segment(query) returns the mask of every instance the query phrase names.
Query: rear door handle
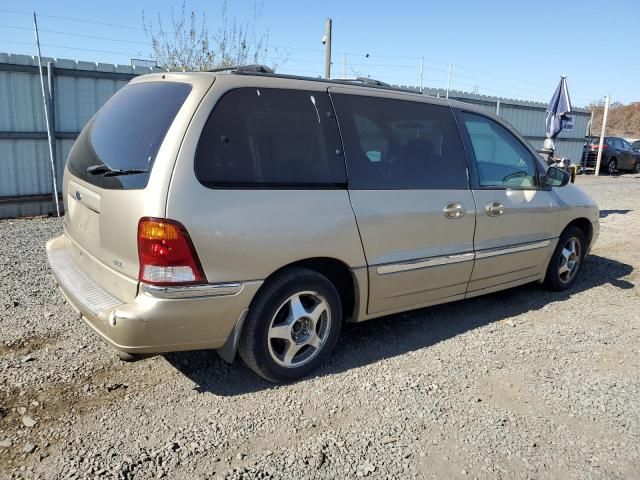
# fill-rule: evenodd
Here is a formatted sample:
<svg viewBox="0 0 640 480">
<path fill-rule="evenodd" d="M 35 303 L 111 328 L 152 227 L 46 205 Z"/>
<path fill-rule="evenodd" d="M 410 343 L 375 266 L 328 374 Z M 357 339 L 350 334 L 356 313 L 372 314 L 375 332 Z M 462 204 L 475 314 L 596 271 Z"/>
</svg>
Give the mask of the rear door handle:
<svg viewBox="0 0 640 480">
<path fill-rule="evenodd" d="M 503 215 L 505 209 L 504 208 L 503 204 L 502 204 L 498 202 L 493 202 L 486 205 L 486 211 L 487 215 L 494 217 L 500 216 Z"/>
<path fill-rule="evenodd" d="M 466 210 L 463 204 L 459 203 L 449 203 L 444 207 L 443 212 L 445 217 L 451 219 L 461 218 L 466 214 Z"/>
</svg>

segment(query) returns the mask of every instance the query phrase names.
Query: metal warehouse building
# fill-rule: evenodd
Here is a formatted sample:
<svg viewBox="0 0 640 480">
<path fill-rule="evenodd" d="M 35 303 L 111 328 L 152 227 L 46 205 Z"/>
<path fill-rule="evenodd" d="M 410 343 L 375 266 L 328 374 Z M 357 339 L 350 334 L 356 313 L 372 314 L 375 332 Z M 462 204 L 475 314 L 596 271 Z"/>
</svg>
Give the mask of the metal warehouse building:
<svg viewBox="0 0 640 480">
<path fill-rule="evenodd" d="M 52 182 L 44 112 L 37 57 L 0 53 L 0 218 L 56 213 L 52 199 Z M 152 72 L 154 69 L 99 63 L 83 62 L 63 59 L 43 58 L 45 80 L 52 84 L 53 101 L 50 105 L 52 128 L 55 133 L 55 154 L 58 185 L 61 185 L 64 164 L 74 140 L 92 115 L 119 89 L 135 76 Z M 530 141 L 535 148 L 541 148 L 545 135 L 546 104 L 452 91 L 449 98 L 475 104 L 499 115 L 508 121 Z M 585 132 L 590 112 L 581 109 L 574 111 L 574 129 L 562 131 L 556 141 L 557 155 L 569 158 L 576 162 L 581 158 Z M 423 94 L 445 97 L 445 90 L 425 89 Z"/>
</svg>

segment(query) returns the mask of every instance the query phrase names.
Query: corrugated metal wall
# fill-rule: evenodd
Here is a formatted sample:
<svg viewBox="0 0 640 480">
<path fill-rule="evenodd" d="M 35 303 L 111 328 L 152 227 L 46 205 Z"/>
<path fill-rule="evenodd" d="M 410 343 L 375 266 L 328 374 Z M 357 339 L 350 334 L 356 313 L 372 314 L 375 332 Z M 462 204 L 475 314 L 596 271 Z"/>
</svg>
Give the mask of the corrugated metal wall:
<svg viewBox="0 0 640 480">
<path fill-rule="evenodd" d="M 37 58 L 28 56 L 0 53 L 0 218 L 15 216 L 45 214 L 56 211 L 53 201 L 43 201 L 41 197 L 52 193 L 52 182 L 42 96 Z M 57 180 L 60 186 L 66 159 L 77 135 L 92 116 L 114 93 L 136 75 L 150 73 L 152 69 L 100 63 L 83 62 L 63 59 L 42 58 L 46 83 L 47 63 L 52 62 L 56 143 L 55 151 Z M 35 200 L 27 203 L 23 200 L 31 198 Z M 19 201 L 15 197 L 22 197 Z"/>
<path fill-rule="evenodd" d="M 54 203 L 43 196 L 52 194 L 52 184 L 43 105 L 37 59 L 29 56 L 0 53 L 0 218 L 51 213 L 55 211 Z M 150 73 L 154 69 L 99 63 L 83 62 L 61 59 L 43 58 L 43 67 L 52 61 L 56 141 L 56 174 L 60 186 L 66 160 L 74 140 L 91 116 L 120 88 L 136 75 Z M 476 104 L 494 113 L 500 101 L 500 116 L 508 121 L 530 141 L 535 148 L 540 148 L 545 137 L 546 104 L 451 91 L 449 98 Z M 562 132 L 556 142 L 557 154 L 571 159 L 575 162 L 580 161 L 586 126 L 591 114 L 585 110 L 576 110 L 574 114 L 574 129 Z M 425 89 L 424 94 L 443 97 L 445 90 Z M 33 197 L 33 203 L 24 201 Z"/>
</svg>

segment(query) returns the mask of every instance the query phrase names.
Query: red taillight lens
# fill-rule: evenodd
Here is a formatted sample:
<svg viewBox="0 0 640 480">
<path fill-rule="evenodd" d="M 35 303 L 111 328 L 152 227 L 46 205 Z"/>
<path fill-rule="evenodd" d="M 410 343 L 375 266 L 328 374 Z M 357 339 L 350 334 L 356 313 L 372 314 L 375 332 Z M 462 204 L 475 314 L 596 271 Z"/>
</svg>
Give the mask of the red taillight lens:
<svg viewBox="0 0 640 480">
<path fill-rule="evenodd" d="M 590 147 L 594 150 L 596 150 L 600 148 L 599 144 L 595 144 Z M 608 148 L 608 146 L 607 144 L 603 144 L 602 146 L 603 150 L 607 148 Z"/>
<path fill-rule="evenodd" d="M 166 219 L 145 217 L 140 219 L 138 227 L 138 248 L 140 268 L 139 273 L 139 280 L 151 284 L 164 285 L 189 284 L 207 282 L 192 243 L 185 229 L 180 223 Z"/>
</svg>

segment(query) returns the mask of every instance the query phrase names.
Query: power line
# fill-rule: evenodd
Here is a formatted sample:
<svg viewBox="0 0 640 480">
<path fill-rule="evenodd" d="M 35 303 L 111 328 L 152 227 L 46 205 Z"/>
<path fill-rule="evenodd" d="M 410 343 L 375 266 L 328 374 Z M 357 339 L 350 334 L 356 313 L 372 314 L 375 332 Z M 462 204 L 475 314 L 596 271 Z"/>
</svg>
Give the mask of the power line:
<svg viewBox="0 0 640 480">
<path fill-rule="evenodd" d="M 100 40 L 109 41 L 142 45 L 151 46 L 151 43 L 145 42 L 118 39 L 98 36 L 88 35 L 76 33 L 65 32 L 54 30 L 44 29 L 40 28 L 39 31 L 42 32 L 50 33 L 68 36 L 84 38 Z M 7 25 L 0 25 L 0 28 L 5 28 L 21 30 L 31 31 L 34 29 L 27 27 L 22 27 Z"/>
<path fill-rule="evenodd" d="M 92 24 L 112 27 L 140 31 L 144 31 L 144 28 L 136 27 L 125 25 L 112 23 L 102 22 L 92 20 L 70 17 L 37 13 L 37 17 L 56 19 L 75 22 L 88 24 Z M 30 16 L 34 13 L 30 12 L 11 10 L 0 10 L 0 13 L 7 13 L 23 15 L 28 15 Z"/>
<path fill-rule="evenodd" d="M 129 56 L 135 56 L 139 54 L 137 53 L 106 50 L 91 49 L 58 45 L 41 43 L 41 46 L 79 51 L 102 53 L 122 55 Z M 33 42 L 14 41 L 4 40 L 0 40 L 0 42 L 5 43 L 14 44 L 29 45 L 33 46 Z"/>
<path fill-rule="evenodd" d="M 509 84 L 492 81 L 492 85 L 531 94 L 532 90 L 549 93 L 549 87 L 541 84 L 481 70 L 454 63 L 453 78 L 460 77 L 485 83 L 486 79 L 456 71 L 461 70 L 520 84 L 528 85 L 536 88 L 525 88 Z M 344 54 L 348 57 L 361 57 L 374 59 L 386 59 L 415 60 L 416 64 L 390 63 L 371 63 L 365 61 L 349 67 L 356 68 L 367 69 L 372 68 L 417 69 L 419 57 L 396 55 L 379 55 L 370 52 L 364 53 L 350 52 L 348 51 Z M 151 43 L 139 41 L 119 39 L 50 29 L 41 29 L 41 31 L 57 35 L 61 35 L 105 41 L 109 41 L 151 47 Z M 39 17 L 89 24 L 139 31 L 146 31 L 142 28 L 126 25 L 58 15 L 38 14 Z M 140 54 L 141 52 L 134 53 L 110 50 L 82 48 L 65 45 L 47 44 L 41 44 L 44 46 L 69 50 L 132 56 Z M 272 48 L 319 53 L 323 53 L 323 50 L 296 46 L 273 44 Z M 449 66 L 449 62 L 425 56 L 425 64 L 434 63 Z M 299 59 L 294 58 L 289 60 L 300 63 L 323 64 L 321 60 Z M 31 16 L 31 12 L 3 9 L 0 13 L 7 13 Z M 585 98 L 600 97 L 600 94 L 591 94 L 580 92 L 573 98 Z M 0 28 L 8 28 L 22 30 L 31 30 L 30 28 L 7 25 L 0 25 Z M 425 71 L 437 72 L 447 74 L 445 70 L 426 66 Z M 10 41 L 2 40 L 3 43 L 30 45 L 28 42 Z M 535 93 L 536 97 L 543 93 Z M 341 62 L 333 62 L 337 65 Z"/>
</svg>

